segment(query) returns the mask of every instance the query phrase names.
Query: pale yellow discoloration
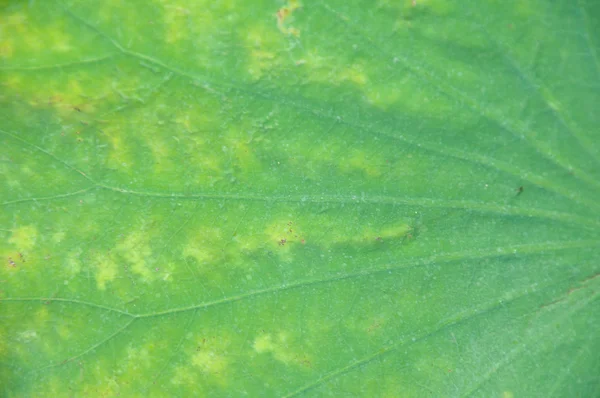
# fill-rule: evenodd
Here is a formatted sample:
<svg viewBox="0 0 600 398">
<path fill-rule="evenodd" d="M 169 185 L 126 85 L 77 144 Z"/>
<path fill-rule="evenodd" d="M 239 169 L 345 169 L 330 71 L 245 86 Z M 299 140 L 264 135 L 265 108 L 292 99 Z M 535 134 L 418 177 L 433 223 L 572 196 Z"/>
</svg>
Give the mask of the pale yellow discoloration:
<svg viewBox="0 0 600 398">
<path fill-rule="evenodd" d="M 277 250 L 273 251 L 279 256 L 280 260 L 291 261 L 293 253 L 292 249 L 296 245 L 305 243 L 306 240 L 303 227 L 305 223 L 294 222 L 297 218 L 291 215 L 287 218 L 280 218 L 268 224 L 264 231 L 264 235 L 269 246 Z"/>
<path fill-rule="evenodd" d="M 110 146 L 110 149 L 107 161 L 108 165 L 121 171 L 132 170 L 131 148 L 124 138 L 120 127 L 112 125 L 104 127 L 103 132 Z"/>
<path fill-rule="evenodd" d="M 248 73 L 255 79 L 259 79 L 267 72 L 282 65 L 282 60 L 280 54 L 286 45 L 284 40 L 278 35 L 273 35 L 273 30 L 266 26 L 262 25 L 256 25 L 249 28 L 244 38 L 245 43 L 248 48 L 249 56 Z"/>
<path fill-rule="evenodd" d="M 151 265 L 149 261 L 152 255 L 152 251 L 149 244 L 147 231 L 138 231 L 130 233 L 121 243 L 117 244 L 116 249 L 122 258 L 124 258 L 131 266 L 132 272 L 138 275 L 144 282 L 148 282 L 156 278 L 156 273 L 151 272 Z"/>
<path fill-rule="evenodd" d="M 191 139 L 195 144 L 196 151 L 193 153 L 192 158 L 195 159 L 195 164 L 201 167 L 206 173 L 201 177 L 205 178 L 206 174 L 211 175 L 214 177 L 219 177 L 223 170 L 224 166 L 223 164 L 224 160 L 222 153 L 212 150 L 209 144 L 205 144 L 205 140 L 202 138 L 194 138 Z"/>
<path fill-rule="evenodd" d="M 154 165 L 154 169 L 156 173 L 160 173 L 170 169 L 174 166 L 172 161 L 171 161 L 173 153 L 170 147 L 165 140 L 157 135 L 146 141 L 149 147 L 155 160 Z"/>
<path fill-rule="evenodd" d="M 12 41 L 8 39 L 1 42 L 0 43 L 0 57 L 3 58 L 10 58 L 13 56 L 14 50 L 14 45 Z"/>
<path fill-rule="evenodd" d="M 189 366 L 176 366 L 173 372 L 174 376 L 171 378 L 170 382 L 175 385 L 194 385 L 197 381 L 197 377 L 193 368 Z"/>
<path fill-rule="evenodd" d="M 93 261 L 97 270 L 95 276 L 98 290 L 105 290 L 107 282 L 113 281 L 117 276 L 118 271 L 118 267 L 112 255 L 108 254 L 100 254 L 95 257 Z"/>
<path fill-rule="evenodd" d="M 186 246 L 184 247 L 183 252 L 184 256 L 190 256 L 196 259 L 201 266 L 204 266 L 210 263 L 212 263 L 223 255 L 222 246 L 222 232 L 220 228 L 216 227 L 204 227 L 196 230 Z"/>
<path fill-rule="evenodd" d="M 58 231 L 60 232 L 55 232 L 52 236 L 52 240 L 54 243 L 58 243 L 62 242 L 66 235 L 64 231 Z"/>
<path fill-rule="evenodd" d="M 22 342 L 25 343 L 30 343 L 35 341 L 39 339 L 39 337 L 38 333 L 34 330 L 29 329 L 31 330 L 26 330 L 19 333 L 18 334 L 17 339 Z"/>
<path fill-rule="evenodd" d="M 310 361 L 307 355 L 299 352 L 291 348 L 294 344 L 288 333 L 284 332 L 280 332 L 276 335 L 268 334 L 262 334 L 256 337 L 253 344 L 254 351 L 259 354 L 271 354 L 276 360 L 285 364 L 307 365 Z"/>
<path fill-rule="evenodd" d="M 227 141 L 232 151 L 236 160 L 236 164 L 241 170 L 246 171 L 258 172 L 260 168 L 260 162 L 256 158 L 254 154 L 253 150 L 251 146 L 247 141 L 236 138 L 229 138 Z"/>
<path fill-rule="evenodd" d="M 6 58 L 10 58 L 14 55 L 16 45 L 15 41 L 17 37 L 24 36 L 27 29 L 27 18 L 23 13 L 17 12 L 3 16 L 3 22 L 0 26 L 0 57 Z"/>
<path fill-rule="evenodd" d="M 12 73 L 3 73 L 3 76 L 2 87 L 14 89 L 14 88 L 18 88 L 22 85 L 23 81 L 23 77 L 20 75 Z"/>
<path fill-rule="evenodd" d="M 394 226 L 393 226 L 382 229 L 378 236 L 379 236 L 383 239 L 393 239 L 402 238 L 413 232 L 414 227 L 408 224 L 399 224 Z"/>
<path fill-rule="evenodd" d="M 303 69 L 310 79 L 315 82 L 339 85 L 344 83 L 353 85 L 368 94 L 372 86 L 368 77 L 369 73 L 367 66 L 364 62 L 360 61 L 355 62 L 349 65 L 333 57 L 321 54 L 315 50 L 307 50 L 302 59 L 302 65 Z"/>
<path fill-rule="evenodd" d="M 368 243 L 375 244 L 383 242 L 387 240 L 410 238 L 414 228 L 404 222 L 399 224 L 380 229 L 376 229 L 370 226 L 363 227 L 361 231 L 353 236 L 341 241 L 351 243 L 362 244 Z"/>
<path fill-rule="evenodd" d="M 359 86 L 364 86 L 368 81 L 367 77 L 364 70 L 364 66 L 360 64 L 355 64 L 345 69 L 341 69 L 337 75 L 339 81 L 349 81 Z"/>
<path fill-rule="evenodd" d="M 183 249 L 184 256 L 190 256 L 196 259 L 201 269 L 208 270 L 213 267 L 232 266 L 242 267 L 247 263 L 243 260 L 247 254 L 267 247 L 282 260 L 290 260 L 292 255 L 290 245 L 299 244 L 303 238 L 288 219 L 279 219 L 268 224 L 264 227 L 256 226 L 259 232 L 247 233 L 230 230 L 225 231 L 220 227 L 204 227 L 196 230 L 190 237 L 187 244 Z"/>
<path fill-rule="evenodd" d="M 27 21 L 28 23 L 28 17 L 23 13 L 18 11 L 13 13 L 3 16 L 3 23 L 0 27 L 0 31 L 3 37 L 7 37 L 10 30 L 14 31 L 15 33 L 24 34 L 28 33 Z"/>
<path fill-rule="evenodd" d="M 70 253 L 67 257 L 65 263 L 65 270 L 68 277 L 72 277 L 80 273 L 81 269 L 81 263 L 80 259 L 81 251 L 77 250 Z"/>
<path fill-rule="evenodd" d="M 536 14 L 537 11 L 535 3 L 525 2 L 516 2 L 514 3 L 515 7 L 515 10 L 516 14 L 520 17 L 529 17 L 532 15 Z"/>
<path fill-rule="evenodd" d="M 514 398 L 514 394 L 510 391 L 504 391 L 502 394 L 502 398 Z"/>
<path fill-rule="evenodd" d="M 0 272 L 18 272 L 19 268 L 23 265 L 23 259 L 21 258 L 22 252 L 15 250 L 11 250 L 9 251 L 4 251 L 1 253 L 4 261 L 2 265 L 4 266 L 0 267 Z"/>
<path fill-rule="evenodd" d="M 300 8 L 300 3 L 296 0 L 289 0 L 288 4 L 278 10 L 276 14 L 277 20 L 277 26 L 279 30 L 283 33 L 287 35 L 292 35 L 297 37 L 301 34 L 299 30 L 290 25 L 289 20 L 291 19 L 292 15 L 296 9 Z"/>
<path fill-rule="evenodd" d="M 58 334 L 63 340 L 68 340 L 74 337 L 74 335 L 73 331 L 69 326 L 69 325 L 65 323 L 61 323 L 55 327 L 55 330 Z"/>
<path fill-rule="evenodd" d="M 190 33 L 188 29 L 191 12 L 188 5 L 185 7 L 173 4 L 164 4 L 163 21 L 164 25 L 166 28 L 166 35 L 165 39 L 167 43 L 175 43 L 179 41 L 188 39 Z M 204 26 L 211 21 L 203 21 L 204 23 L 200 26 Z"/>
<path fill-rule="evenodd" d="M 335 77 L 331 67 L 336 58 L 324 55 L 314 50 L 307 50 L 302 60 L 301 64 L 307 68 L 312 80 L 320 82 L 326 82 Z"/>
<path fill-rule="evenodd" d="M 378 164 L 378 160 L 370 159 L 364 151 L 357 150 L 353 150 L 343 161 L 340 165 L 340 169 L 347 172 L 355 170 L 359 170 L 365 173 L 369 177 L 379 177 L 381 173 L 380 165 Z"/>
<path fill-rule="evenodd" d="M 50 315 L 47 306 L 42 306 L 35 312 L 34 317 L 33 316 L 35 326 L 42 326 L 48 322 Z"/>
<path fill-rule="evenodd" d="M 79 81 L 72 79 L 70 80 L 69 80 L 67 84 L 66 91 L 71 97 L 80 98 L 84 91 Z"/>
<path fill-rule="evenodd" d="M 386 240 L 410 238 L 414 228 L 409 223 L 401 221 L 383 228 L 375 228 L 367 224 L 349 231 L 346 224 L 333 214 L 298 217 L 289 213 L 287 217 L 277 216 L 271 221 L 266 222 L 264 226 L 254 225 L 255 229 L 252 233 L 236 232 L 233 237 L 219 227 L 205 227 L 196 231 L 190 236 L 187 244 L 183 249 L 184 256 L 191 256 L 197 260 L 201 268 L 207 270 L 227 264 L 227 266 L 241 266 L 245 264 L 244 258 L 248 253 L 267 248 L 282 262 L 292 261 L 299 248 L 308 243 L 325 247 L 329 247 L 342 244 L 376 244 Z M 360 197 L 355 198 L 359 201 Z"/>
<path fill-rule="evenodd" d="M 63 24 L 56 26 L 52 26 L 49 30 L 49 35 L 48 39 L 53 44 L 51 44 L 53 51 L 60 52 L 67 52 L 73 49 L 71 42 L 71 37 L 65 34 L 65 28 Z"/>
<path fill-rule="evenodd" d="M 250 66 L 248 70 L 251 75 L 256 79 L 261 78 L 265 72 L 271 69 L 280 64 L 279 60 L 277 58 L 275 53 L 257 48 L 250 51 L 251 59 Z"/>
<path fill-rule="evenodd" d="M 332 57 L 321 54 L 315 50 L 309 50 L 303 55 L 302 64 L 304 69 L 311 79 L 316 82 L 334 84 L 350 83 L 364 90 L 370 87 L 367 69 L 363 62 L 358 62 L 348 65 Z"/>
<path fill-rule="evenodd" d="M 195 346 L 193 351 L 187 358 L 186 362 L 175 369 L 175 375 L 170 381 L 175 384 L 187 384 L 191 382 L 198 383 L 198 376 L 201 376 L 203 380 L 223 386 L 227 384 L 229 375 L 228 370 L 230 362 L 228 355 L 231 343 L 231 339 L 220 333 L 218 338 L 207 338 L 199 337 L 195 339 Z"/>
<path fill-rule="evenodd" d="M 112 396 L 120 396 L 119 391 L 123 394 L 123 389 L 128 387 L 129 383 L 123 383 L 123 380 L 147 380 L 148 376 L 148 371 L 156 361 L 157 357 L 154 349 L 155 343 L 149 343 L 139 346 L 139 347 L 131 344 L 121 351 L 121 361 L 115 362 L 106 358 L 100 358 L 94 362 L 93 366 L 88 366 L 86 362 L 81 362 L 77 361 L 79 365 L 85 366 L 86 375 L 89 375 L 89 384 L 83 384 L 80 390 L 82 395 L 107 397 Z M 97 380 L 103 380 L 102 388 L 98 387 Z M 139 396 L 128 392 L 127 396 Z M 136 338 L 136 343 L 140 343 Z"/>
<path fill-rule="evenodd" d="M 270 352 L 274 349 L 274 345 L 270 334 L 266 334 L 257 337 L 254 342 L 253 349 L 258 353 Z"/>
<path fill-rule="evenodd" d="M 100 366 L 108 367 L 110 365 L 104 364 L 94 366 L 94 380 L 103 380 L 103 382 L 100 386 L 97 382 L 89 382 L 83 384 L 80 390 L 82 396 L 108 397 L 119 396 L 121 387 L 115 377 L 109 372 L 101 370 Z M 59 386 L 49 390 L 52 391 L 58 391 L 54 393 L 47 393 L 47 396 L 59 396 L 63 394 L 59 393 L 64 391 L 64 379 L 61 379 Z"/>
<path fill-rule="evenodd" d="M 93 113 L 96 110 L 94 104 L 90 101 L 83 99 L 87 95 L 94 94 L 93 90 L 99 90 L 95 84 L 93 88 L 88 87 L 90 86 L 83 87 L 79 79 L 74 78 L 69 80 L 66 84 L 53 81 L 44 82 L 44 84 L 38 85 L 33 85 L 29 82 L 23 81 L 19 88 L 29 94 L 30 98 L 36 99 L 30 102 L 31 106 L 42 107 L 51 107 L 62 117 L 71 117 L 76 111 L 75 107 L 85 114 Z"/>
<path fill-rule="evenodd" d="M 53 396 L 57 397 L 65 394 L 65 382 L 63 377 L 59 376 L 51 376 L 43 385 L 43 389 L 38 386 L 37 394 L 30 396 L 33 398 L 41 398 L 49 396 Z"/>
<path fill-rule="evenodd" d="M 132 345 L 128 346 L 126 350 L 126 361 L 124 361 L 124 366 L 121 370 L 129 376 L 142 376 L 144 371 L 151 367 L 153 362 L 153 358 L 152 354 L 155 346 L 153 342 L 140 347 L 136 347 Z"/>
<path fill-rule="evenodd" d="M 235 1 L 231 0 L 221 1 L 217 3 L 211 1 L 203 0 L 193 2 L 177 0 L 155 0 L 154 3 L 161 7 L 163 18 L 162 23 L 166 33 L 165 40 L 167 43 L 172 44 L 184 41 L 196 41 L 202 38 L 209 37 L 211 31 L 219 28 L 223 21 L 214 17 L 221 12 L 233 17 L 236 5 Z"/>
<path fill-rule="evenodd" d="M 382 84 L 372 84 L 365 88 L 365 94 L 370 104 L 375 106 L 381 109 L 386 110 L 393 104 L 398 102 L 402 98 L 403 90 L 398 85 Z"/>
<path fill-rule="evenodd" d="M 12 57 L 15 51 L 32 53 L 49 49 L 55 52 L 66 52 L 72 49 L 71 38 L 65 32 L 65 22 L 61 20 L 55 20 L 54 23 L 45 25 L 33 23 L 25 13 L 18 11 L 3 17 L 3 22 L 0 26 L 0 53 L 5 57 Z"/>
<path fill-rule="evenodd" d="M 60 119 L 72 121 L 74 117 L 81 118 L 97 113 L 98 106 L 107 105 L 116 100 L 116 94 L 110 85 L 98 84 L 97 80 L 90 81 L 81 73 L 77 76 L 65 80 L 61 79 L 32 80 L 26 79 L 18 72 L 6 72 L 2 85 L 16 95 L 23 96 L 32 107 L 55 110 Z M 70 125 L 63 128 L 63 132 L 70 130 L 74 133 L 81 129 L 81 125 L 75 127 Z"/>
<path fill-rule="evenodd" d="M 257 158 L 255 154 L 255 148 L 263 139 L 263 135 L 251 133 L 256 127 L 245 121 L 243 121 L 218 134 L 218 138 L 215 138 L 216 133 L 209 135 L 201 135 L 192 139 L 195 145 L 199 150 L 197 154 L 197 160 L 196 164 L 203 165 L 217 177 L 224 178 L 253 178 L 261 169 L 261 163 Z M 262 129 L 268 130 L 270 121 L 263 121 Z M 214 120 L 208 123 L 214 124 Z M 202 140 L 202 136 L 207 137 Z"/>
<path fill-rule="evenodd" d="M 101 20 L 108 22 L 113 21 L 116 13 L 116 9 L 122 8 L 122 4 L 121 4 L 120 0 L 105 0 L 99 3 L 95 9 L 95 13 L 99 18 Z"/>
<path fill-rule="evenodd" d="M 216 130 L 215 124 L 219 120 L 212 107 L 217 108 L 219 105 L 215 102 L 210 109 L 205 106 L 193 106 L 189 109 L 183 111 L 176 109 L 173 111 L 176 112 L 174 118 L 174 122 L 180 126 L 183 127 L 186 133 L 194 133 L 193 136 L 188 137 L 187 134 L 183 135 L 175 136 L 179 141 L 192 138 L 202 139 L 202 137 L 197 137 L 197 133 L 201 131 L 212 130 Z"/>
<path fill-rule="evenodd" d="M 217 375 L 221 374 L 226 369 L 227 365 L 227 359 L 222 355 L 212 350 L 206 350 L 202 349 L 195 354 L 192 358 L 192 364 L 198 368 L 204 373 L 208 374 Z"/>
<path fill-rule="evenodd" d="M 222 179 L 227 163 L 231 161 L 230 147 L 237 145 L 237 140 L 233 137 L 240 134 L 239 130 L 220 132 L 216 126 L 218 118 L 211 107 L 199 106 L 184 112 L 179 112 L 175 118 L 175 122 L 184 133 L 169 137 L 172 141 L 167 144 L 171 153 L 179 153 L 184 152 L 188 154 L 190 163 L 201 170 L 194 182 L 201 186 L 211 186 Z"/>
<path fill-rule="evenodd" d="M 11 236 L 8 241 L 8 243 L 14 246 L 16 250 L 23 251 L 31 250 L 34 246 L 38 237 L 38 232 L 36 227 L 32 225 L 25 226 L 19 227 L 13 230 Z"/>
</svg>

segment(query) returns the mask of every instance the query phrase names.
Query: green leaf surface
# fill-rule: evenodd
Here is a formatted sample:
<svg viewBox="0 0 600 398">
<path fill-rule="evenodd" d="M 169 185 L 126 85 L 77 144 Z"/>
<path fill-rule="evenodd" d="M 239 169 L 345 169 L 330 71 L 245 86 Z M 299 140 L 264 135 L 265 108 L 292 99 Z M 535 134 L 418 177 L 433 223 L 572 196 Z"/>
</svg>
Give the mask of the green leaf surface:
<svg viewBox="0 0 600 398">
<path fill-rule="evenodd" d="M 593 0 L 376 1 L 106 0 L 26 1 L 0 0 L 0 222 L 0 396 L 13 397 L 335 396 L 340 397 L 600 397 L 600 131 L 600 3 Z"/>
</svg>

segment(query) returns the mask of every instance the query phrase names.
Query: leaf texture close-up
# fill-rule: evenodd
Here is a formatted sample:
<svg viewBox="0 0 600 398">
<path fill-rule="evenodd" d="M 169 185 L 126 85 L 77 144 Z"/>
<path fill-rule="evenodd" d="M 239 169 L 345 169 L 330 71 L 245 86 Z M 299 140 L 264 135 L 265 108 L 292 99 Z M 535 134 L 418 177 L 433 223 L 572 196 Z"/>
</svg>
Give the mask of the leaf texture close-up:
<svg viewBox="0 0 600 398">
<path fill-rule="evenodd" d="M 364 1 L 188 0 L 0 0 L 0 396 L 10 397 L 600 397 L 600 2 L 593 0 L 464 1 L 426 0 Z"/>
</svg>

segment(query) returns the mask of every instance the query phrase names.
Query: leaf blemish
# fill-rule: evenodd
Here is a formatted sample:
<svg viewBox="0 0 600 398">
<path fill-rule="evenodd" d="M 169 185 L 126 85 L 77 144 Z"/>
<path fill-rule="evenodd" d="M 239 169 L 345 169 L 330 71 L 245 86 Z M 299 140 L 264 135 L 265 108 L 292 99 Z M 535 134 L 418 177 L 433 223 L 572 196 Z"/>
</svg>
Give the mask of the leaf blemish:
<svg viewBox="0 0 600 398">
<path fill-rule="evenodd" d="M 291 26 L 287 26 L 286 21 L 292 14 L 294 11 L 300 7 L 297 0 L 291 0 L 288 5 L 281 8 L 276 13 L 278 29 L 283 33 L 287 35 L 292 35 L 297 37 L 301 34 L 299 30 Z"/>
</svg>

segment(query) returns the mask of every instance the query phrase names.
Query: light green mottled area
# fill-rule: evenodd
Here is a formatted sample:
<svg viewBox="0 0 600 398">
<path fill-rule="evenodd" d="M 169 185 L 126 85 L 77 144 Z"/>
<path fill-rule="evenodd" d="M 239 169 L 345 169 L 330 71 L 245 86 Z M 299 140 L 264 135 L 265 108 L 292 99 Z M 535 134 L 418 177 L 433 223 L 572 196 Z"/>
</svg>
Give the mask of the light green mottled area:
<svg viewBox="0 0 600 398">
<path fill-rule="evenodd" d="M 454 3 L 440 0 L 375 1 L 17 1 L 0 1 L 0 252 L 0 395 L 10 397 L 91 396 L 162 397 L 168 396 L 591 397 L 599 395 L 600 262 L 600 113 L 600 9 L 595 1 L 487 1 Z"/>
</svg>

